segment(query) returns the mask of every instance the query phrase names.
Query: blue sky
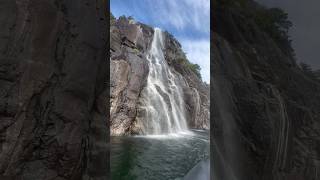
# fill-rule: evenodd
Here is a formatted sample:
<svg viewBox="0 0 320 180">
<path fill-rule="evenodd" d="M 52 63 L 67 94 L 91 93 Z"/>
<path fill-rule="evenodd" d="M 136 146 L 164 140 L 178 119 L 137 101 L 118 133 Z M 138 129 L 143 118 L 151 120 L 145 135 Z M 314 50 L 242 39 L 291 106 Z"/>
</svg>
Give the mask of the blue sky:
<svg viewBox="0 0 320 180">
<path fill-rule="evenodd" d="M 186 53 L 188 58 L 191 62 L 199 64 L 201 68 L 202 79 L 208 83 L 210 82 L 210 0 L 110 0 L 110 7 L 111 11 L 116 18 L 122 15 L 131 16 L 138 21 L 168 31 L 175 36 L 181 44 L 183 49 Z"/>
</svg>

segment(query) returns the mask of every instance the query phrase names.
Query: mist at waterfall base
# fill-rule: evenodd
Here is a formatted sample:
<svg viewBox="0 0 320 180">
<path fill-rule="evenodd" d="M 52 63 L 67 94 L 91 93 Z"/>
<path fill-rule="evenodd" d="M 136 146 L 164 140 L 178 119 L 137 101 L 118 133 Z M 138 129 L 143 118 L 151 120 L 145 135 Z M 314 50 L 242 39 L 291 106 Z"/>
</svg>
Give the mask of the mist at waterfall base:
<svg viewBox="0 0 320 180">
<path fill-rule="evenodd" d="M 144 118 L 137 121 L 143 135 L 129 136 L 115 136 L 111 137 L 111 176 L 113 180 L 177 180 L 198 178 L 196 180 L 209 180 L 209 155 L 210 151 L 209 142 L 209 130 L 188 130 L 185 115 L 185 105 L 183 99 L 182 83 L 186 83 L 181 75 L 172 71 L 164 58 L 163 50 L 164 46 L 164 39 L 162 31 L 155 27 L 152 43 L 147 58 L 149 66 L 149 72 L 146 85 L 141 94 L 141 108 L 145 113 Z"/>
</svg>

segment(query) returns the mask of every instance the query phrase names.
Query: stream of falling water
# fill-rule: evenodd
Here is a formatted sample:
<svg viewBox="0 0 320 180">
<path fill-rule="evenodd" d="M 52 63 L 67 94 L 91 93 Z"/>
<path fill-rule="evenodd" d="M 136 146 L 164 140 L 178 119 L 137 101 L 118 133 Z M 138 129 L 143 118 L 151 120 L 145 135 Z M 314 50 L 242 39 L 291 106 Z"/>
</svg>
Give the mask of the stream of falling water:
<svg viewBox="0 0 320 180">
<path fill-rule="evenodd" d="M 147 56 L 149 67 L 149 72 L 147 80 L 147 84 L 142 93 L 143 102 L 144 106 L 142 108 L 145 110 L 146 114 L 142 129 L 144 133 L 148 135 L 163 134 L 169 134 L 182 132 L 187 131 L 187 127 L 185 113 L 185 107 L 184 105 L 182 88 L 180 83 L 183 82 L 183 78 L 177 74 L 173 74 L 168 65 L 164 57 L 163 51 L 164 47 L 164 39 L 162 31 L 158 28 L 154 28 L 154 34 L 150 50 Z"/>
</svg>

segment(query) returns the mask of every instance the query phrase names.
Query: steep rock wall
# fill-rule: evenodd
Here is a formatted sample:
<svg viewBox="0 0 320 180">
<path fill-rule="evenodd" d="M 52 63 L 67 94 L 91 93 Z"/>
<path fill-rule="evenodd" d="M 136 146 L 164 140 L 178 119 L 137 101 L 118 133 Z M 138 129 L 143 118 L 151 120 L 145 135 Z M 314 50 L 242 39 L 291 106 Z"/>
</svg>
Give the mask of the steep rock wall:
<svg viewBox="0 0 320 180">
<path fill-rule="evenodd" d="M 137 124 L 137 119 L 143 119 L 145 115 L 143 110 L 139 108 L 141 104 L 139 100 L 141 92 L 146 84 L 146 80 L 149 70 L 146 56 L 152 41 L 154 29 L 146 25 L 124 17 L 117 19 L 111 19 L 110 40 L 111 44 L 110 48 L 111 80 L 111 85 L 110 89 L 111 93 L 111 134 L 116 135 L 131 134 L 142 133 Z M 166 61 L 175 73 L 181 74 L 185 80 L 183 89 L 184 93 L 184 99 L 186 103 L 187 117 L 188 124 L 190 128 L 209 128 L 209 86 L 202 82 L 192 70 L 177 61 L 180 59 L 186 59 L 179 43 L 169 33 L 165 32 L 165 48 L 164 52 Z"/>
<path fill-rule="evenodd" d="M 108 175 L 109 162 L 108 145 L 108 129 L 106 100 L 108 96 L 107 87 L 107 71 L 106 48 L 108 36 L 106 29 L 107 20 L 105 10 L 106 4 L 101 1 L 52 1 L 30 0 L 2 0 L 0 4 L 0 130 L 0 179 L 15 179 L 32 180 L 55 179 L 64 180 L 77 179 L 106 179 Z"/>
<path fill-rule="evenodd" d="M 236 180 L 302 180 L 319 178 L 319 150 L 318 146 L 320 134 L 320 83 L 306 76 L 297 66 L 293 57 L 287 53 L 265 32 L 259 28 L 251 18 L 245 15 L 245 10 L 239 6 L 230 8 L 217 5 L 213 19 L 217 25 L 213 31 L 213 49 L 212 60 L 213 78 L 212 90 L 213 116 L 211 129 L 213 133 L 211 146 L 213 151 L 212 162 L 213 179 Z"/>
</svg>

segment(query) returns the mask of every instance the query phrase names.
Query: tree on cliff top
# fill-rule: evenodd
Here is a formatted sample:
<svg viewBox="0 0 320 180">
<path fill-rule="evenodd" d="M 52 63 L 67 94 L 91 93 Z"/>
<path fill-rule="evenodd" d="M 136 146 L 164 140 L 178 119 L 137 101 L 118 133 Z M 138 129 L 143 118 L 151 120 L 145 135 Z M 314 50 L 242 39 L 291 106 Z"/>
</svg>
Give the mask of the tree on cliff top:
<svg viewBox="0 0 320 180">
<path fill-rule="evenodd" d="M 269 35 L 285 53 L 292 55 L 294 55 L 294 51 L 291 45 L 291 40 L 289 36 L 289 30 L 292 26 L 292 22 L 288 19 L 288 13 L 279 8 L 267 8 L 263 6 L 252 0 L 215 0 L 214 3 L 214 7 L 217 8 L 227 9 L 231 11 L 238 11 L 246 15 L 246 18 L 252 19 L 257 25 L 260 29 Z"/>
<path fill-rule="evenodd" d="M 189 62 L 188 65 L 191 70 L 201 79 L 201 73 L 200 75 L 201 68 L 198 64 L 194 64 Z"/>
<path fill-rule="evenodd" d="M 263 8 L 263 9 L 256 10 L 254 17 L 255 21 L 260 28 L 264 31 L 269 34 L 271 38 L 277 42 L 281 49 L 287 51 L 292 54 L 293 54 L 293 49 L 291 45 L 291 41 L 288 33 L 290 28 L 292 27 L 292 22 L 288 20 L 288 14 L 281 9 L 277 8 L 273 8 L 267 9 Z"/>
</svg>

